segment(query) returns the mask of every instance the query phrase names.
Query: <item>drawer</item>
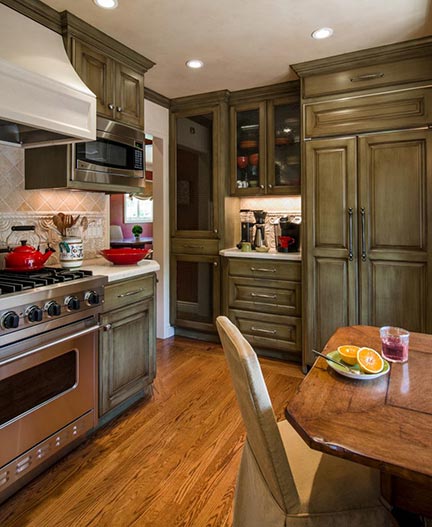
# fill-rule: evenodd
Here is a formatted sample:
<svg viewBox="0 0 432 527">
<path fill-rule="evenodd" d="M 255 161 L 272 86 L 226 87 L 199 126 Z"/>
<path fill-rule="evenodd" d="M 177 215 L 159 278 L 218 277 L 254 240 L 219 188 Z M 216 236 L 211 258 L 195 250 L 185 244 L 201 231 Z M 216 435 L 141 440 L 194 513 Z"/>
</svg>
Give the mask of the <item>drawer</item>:
<svg viewBox="0 0 432 527">
<path fill-rule="evenodd" d="M 154 274 L 153 274 L 142 277 L 136 278 L 110 284 L 105 287 L 105 298 L 103 311 L 105 312 L 137 302 L 154 295 Z"/>
<path fill-rule="evenodd" d="M 230 309 L 228 315 L 231 320 L 239 329 L 245 338 L 250 342 L 252 346 L 277 350 L 283 352 L 297 352 L 301 353 L 301 319 L 299 318 L 269 314 L 261 314 L 240 310 Z"/>
<path fill-rule="evenodd" d="M 219 251 L 219 240 L 203 239 L 191 239 L 187 238 L 183 239 L 179 238 L 171 239 L 171 249 L 173 253 L 178 254 L 196 254 L 217 255 Z"/>
<path fill-rule="evenodd" d="M 413 58 L 389 63 L 358 67 L 338 72 L 325 73 L 304 77 L 302 86 L 304 98 L 335 94 L 340 93 L 345 93 L 367 89 L 391 86 L 399 84 L 420 82 L 432 79 L 432 62 L 430 56 Z"/>
<path fill-rule="evenodd" d="M 243 258 L 241 259 L 229 258 L 229 274 L 233 276 L 243 276 L 251 278 L 259 278 L 285 280 L 301 281 L 301 263 L 299 262 L 270 260 L 266 259 L 255 259 Z"/>
<path fill-rule="evenodd" d="M 401 92 L 360 97 L 349 99 L 305 105 L 305 137 L 311 137 L 328 136 L 373 131 L 408 128 L 427 125 L 432 122 L 432 89 L 418 89 Z"/>
<path fill-rule="evenodd" d="M 231 308 L 250 310 L 259 313 L 270 313 L 293 316 L 301 316 L 301 284 L 298 282 L 274 280 L 268 280 L 239 277 L 229 277 L 229 284 L 228 301 Z"/>
</svg>

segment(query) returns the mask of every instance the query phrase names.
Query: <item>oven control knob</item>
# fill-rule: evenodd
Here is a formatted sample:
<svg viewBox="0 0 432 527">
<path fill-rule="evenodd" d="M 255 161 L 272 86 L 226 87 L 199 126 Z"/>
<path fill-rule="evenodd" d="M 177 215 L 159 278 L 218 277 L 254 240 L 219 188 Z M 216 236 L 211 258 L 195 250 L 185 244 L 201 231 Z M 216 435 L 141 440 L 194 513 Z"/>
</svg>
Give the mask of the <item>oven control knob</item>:
<svg viewBox="0 0 432 527">
<path fill-rule="evenodd" d="M 50 301 L 45 305 L 45 309 L 50 317 L 57 316 L 61 315 L 61 306 L 55 301 Z"/>
<path fill-rule="evenodd" d="M 29 322 L 41 322 L 43 318 L 43 311 L 40 307 L 36 306 L 30 306 L 26 312 L 27 318 Z"/>
<path fill-rule="evenodd" d="M 1 327 L 5 329 L 14 329 L 18 327 L 19 323 L 19 317 L 16 312 L 12 311 L 9 311 L 2 316 L 1 319 L 0 324 L 1 322 Z"/>
<path fill-rule="evenodd" d="M 100 297 L 98 293 L 94 291 L 87 291 L 89 292 L 85 293 L 85 297 L 84 297 L 88 304 L 89 305 L 96 305 L 100 303 Z"/>
<path fill-rule="evenodd" d="M 66 297 L 64 302 L 67 307 L 67 309 L 72 311 L 75 310 L 79 310 L 80 308 L 80 300 L 75 296 L 69 296 L 67 297 Z"/>
</svg>

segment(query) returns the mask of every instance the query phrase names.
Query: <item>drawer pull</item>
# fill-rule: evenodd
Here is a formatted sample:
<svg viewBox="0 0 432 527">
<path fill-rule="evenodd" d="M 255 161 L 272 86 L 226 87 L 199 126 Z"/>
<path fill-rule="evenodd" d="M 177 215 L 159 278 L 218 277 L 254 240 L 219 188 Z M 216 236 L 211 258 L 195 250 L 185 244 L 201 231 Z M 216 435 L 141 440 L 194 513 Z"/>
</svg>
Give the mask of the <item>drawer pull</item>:
<svg viewBox="0 0 432 527">
<path fill-rule="evenodd" d="M 259 268 L 251 267 L 250 269 L 251 271 L 264 272 L 268 272 L 275 273 L 276 271 L 276 269 L 274 268 L 269 269 L 267 268 Z"/>
<path fill-rule="evenodd" d="M 268 334 L 272 334 L 273 335 L 277 333 L 276 330 L 269 330 L 261 328 L 257 328 L 253 326 L 252 325 L 251 330 L 254 331 Z"/>
<path fill-rule="evenodd" d="M 351 78 L 350 81 L 353 82 L 366 81 L 384 77 L 384 73 L 380 72 L 375 72 L 377 73 L 372 73 L 368 74 L 360 75 L 356 77 Z"/>
<path fill-rule="evenodd" d="M 204 246 L 203 245 L 187 244 L 183 244 L 183 248 L 189 248 L 204 249 Z"/>
<path fill-rule="evenodd" d="M 255 293 L 251 293 L 250 296 L 260 298 L 272 299 L 276 299 L 277 297 L 277 295 L 263 294 Z"/>
<path fill-rule="evenodd" d="M 132 296 L 138 294 L 143 291 L 144 291 L 144 288 L 140 288 L 138 289 L 133 291 L 129 291 L 125 293 L 123 293 L 117 296 L 118 298 L 122 298 Z"/>
</svg>

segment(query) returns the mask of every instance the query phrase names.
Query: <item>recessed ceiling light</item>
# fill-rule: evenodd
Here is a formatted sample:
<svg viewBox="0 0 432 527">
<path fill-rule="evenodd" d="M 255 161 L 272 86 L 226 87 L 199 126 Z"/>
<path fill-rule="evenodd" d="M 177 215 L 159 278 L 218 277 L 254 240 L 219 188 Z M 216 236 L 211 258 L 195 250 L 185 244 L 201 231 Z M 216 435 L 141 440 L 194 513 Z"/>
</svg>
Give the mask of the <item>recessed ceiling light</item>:
<svg viewBox="0 0 432 527">
<path fill-rule="evenodd" d="M 118 0 L 94 0 L 94 3 L 99 7 L 101 7 L 107 9 L 114 9 L 118 7 Z"/>
<path fill-rule="evenodd" d="M 186 62 L 186 66 L 193 69 L 198 69 L 203 67 L 204 65 L 203 61 L 202 61 L 198 59 L 191 59 Z"/>
<path fill-rule="evenodd" d="M 315 39 L 324 39 L 328 38 L 333 35 L 333 29 L 328 27 L 323 27 L 325 28 L 320 28 L 312 32 L 311 36 Z"/>
</svg>

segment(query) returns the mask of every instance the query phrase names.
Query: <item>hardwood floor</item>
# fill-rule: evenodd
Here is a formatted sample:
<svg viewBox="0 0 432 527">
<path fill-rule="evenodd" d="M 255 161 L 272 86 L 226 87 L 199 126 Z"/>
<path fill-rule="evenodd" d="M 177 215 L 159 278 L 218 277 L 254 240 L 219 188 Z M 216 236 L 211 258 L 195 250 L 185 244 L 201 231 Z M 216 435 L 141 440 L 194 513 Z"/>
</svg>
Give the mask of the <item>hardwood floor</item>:
<svg viewBox="0 0 432 527">
<path fill-rule="evenodd" d="M 95 527 L 227 527 L 231 525 L 231 509 L 236 475 L 245 434 L 221 348 L 217 345 L 177 337 L 158 342 L 158 369 L 153 398 L 139 403 L 102 429 L 74 451 L 0 506 L 0 527 L 6 527 Z M 282 419 L 285 406 L 303 377 L 298 365 L 262 359 L 261 364 L 278 419 Z"/>
</svg>

